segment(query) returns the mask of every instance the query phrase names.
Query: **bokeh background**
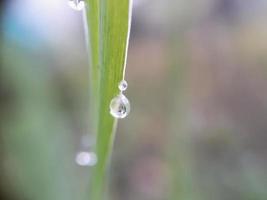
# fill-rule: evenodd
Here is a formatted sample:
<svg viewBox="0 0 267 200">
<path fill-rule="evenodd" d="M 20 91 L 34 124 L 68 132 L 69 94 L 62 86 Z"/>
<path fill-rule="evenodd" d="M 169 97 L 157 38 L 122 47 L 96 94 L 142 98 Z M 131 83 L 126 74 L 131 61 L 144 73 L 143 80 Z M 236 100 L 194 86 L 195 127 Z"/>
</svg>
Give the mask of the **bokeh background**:
<svg viewBox="0 0 267 200">
<path fill-rule="evenodd" d="M 267 24 L 267 0 L 134 0 L 133 22 L 126 76 L 129 86 L 127 93 L 132 105 L 132 112 L 126 120 L 120 120 L 109 175 L 107 199 L 116 200 L 267 200 Z M 96 135 L 91 131 L 88 115 L 89 73 L 82 19 L 82 14 L 69 9 L 66 0 L 2 0 L 0 15 L 0 62 L 0 200 L 86 200 L 90 179 L 91 166 L 80 166 L 75 162 L 76 154 L 81 151 L 91 152 Z"/>
</svg>

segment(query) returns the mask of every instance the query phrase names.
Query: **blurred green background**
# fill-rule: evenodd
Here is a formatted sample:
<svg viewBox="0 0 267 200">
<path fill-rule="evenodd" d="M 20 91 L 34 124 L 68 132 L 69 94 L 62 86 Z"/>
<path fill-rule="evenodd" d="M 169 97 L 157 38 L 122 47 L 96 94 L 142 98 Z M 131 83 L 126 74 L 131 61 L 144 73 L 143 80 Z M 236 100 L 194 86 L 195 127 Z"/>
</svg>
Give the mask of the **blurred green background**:
<svg viewBox="0 0 267 200">
<path fill-rule="evenodd" d="M 267 0 L 134 0 L 133 21 L 126 77 L 129 87 L 126 93 L 131 102 L 132 112 L 126 119 L 120 121 L 109 173 L 107 199 L 116 200 L 267 200 L 267 194 L 267 24 Z M 0 200 L 86 200 L 90 185 L 91 166 L 78 166 L 76 155 L 80 152 L 89 152 L 92 160 L 95 134 L 91 131 L 89 115 L 89 85 L 88 62 L 83 29 L 82 14 L 69 9 L 66 0 L 1 0 L 0 71 Z"/>
</svg>

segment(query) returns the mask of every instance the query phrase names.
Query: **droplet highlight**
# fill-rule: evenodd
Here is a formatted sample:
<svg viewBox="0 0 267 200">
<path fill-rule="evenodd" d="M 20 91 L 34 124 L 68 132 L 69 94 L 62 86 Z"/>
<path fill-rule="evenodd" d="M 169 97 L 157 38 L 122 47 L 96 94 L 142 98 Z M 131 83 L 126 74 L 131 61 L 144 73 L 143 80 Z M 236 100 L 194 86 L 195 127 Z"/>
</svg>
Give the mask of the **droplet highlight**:
<svg viewBox="0 0 267 200">
<path fill-rule="evenodd" d="M 76 163 L 80 166 L 92 166 L 96 165 L 97 161 L 97 157 L 95 153 L 94 152 L 90 152 L 83 151 L 79 152 L 78 152 L 76 156 L 76 160 L 75 158 Z"/>
<path fill-rule="evenodd" d="M 122 80 L 119 84 L 118 88 L 119 88 L 120 91 L 125 91 L 127 89 L 128 85 L 128 83 L 124 80 Z"/>
<path fill-rule="evenodd" d="M 73 10 L 80 11 L 84 9 L 85 8 L 85 4 L 84 0 L 69 0 L 68 3 L 68 4 Z"/>
<path fill-rule="evenodd" d="M 122 93 L 120 94 L 111 100 L 110 107 L 110 114 L 115 118 L 121 119 L 126 117 L 130 112 L 130 103 L 126 96 L 125 97 Z"/>
</svg>

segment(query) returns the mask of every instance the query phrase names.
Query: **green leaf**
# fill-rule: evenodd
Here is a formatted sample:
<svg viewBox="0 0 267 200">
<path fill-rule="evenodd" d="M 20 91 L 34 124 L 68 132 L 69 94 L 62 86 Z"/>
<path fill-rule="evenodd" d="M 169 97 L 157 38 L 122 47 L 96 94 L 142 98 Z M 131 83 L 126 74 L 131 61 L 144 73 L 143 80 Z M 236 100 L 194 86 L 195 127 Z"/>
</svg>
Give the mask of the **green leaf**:
<svg viewBox="0 0 267 200">
<path fill-rule="evenodd" d="M 87 11 L 89 31 L 89 44 L 91 63 L 90 71 L 91 77 L 91 101 L 93 102 L 91 105 L 92 115 L 94 118 L 94 125 L 97 135 L 96 152 L 98 156 L 98 162 L 93 173 L 90 195 L 90 200 L 102 200 L 104 192 L 107 166 L 109 162 L 115 134 L 117 121 L 109 114 L 109 106 L 111 99 L 119 93 L 118 86 L 119 82 L 123 79 L 125 61 L 128 44 L 128 36 L 129 32 L 132 3 L 131 0 L 87 0 Z"/>
</svg>

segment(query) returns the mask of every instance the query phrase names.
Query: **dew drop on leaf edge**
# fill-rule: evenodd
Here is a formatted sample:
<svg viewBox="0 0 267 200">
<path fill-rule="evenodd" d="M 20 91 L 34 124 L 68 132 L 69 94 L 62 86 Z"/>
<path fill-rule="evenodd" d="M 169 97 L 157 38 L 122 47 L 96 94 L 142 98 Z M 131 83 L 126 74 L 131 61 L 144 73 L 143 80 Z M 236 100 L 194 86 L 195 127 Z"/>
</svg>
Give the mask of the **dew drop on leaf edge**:
<svg viewBox="0 0 267 200">
<path fill-rule="evenodd" d="M 122 95 L 124 94 L 119 94 L 119 95 L 112 99 L 110 105 L 110 114 L 115 118 L 121 119 L 126 117 L 130 112 L 130 103 L 126 96 Z"/>
<path fill-rule="evenodd" d="M 128 83 L 124 80 L 122 80 L 119 84 L 118 88 L 119 88 L 120 91 L 125 91 L 127 89 L 128 85 Z"/>
<path fill-rule="evenodd" d="M 85 4 L 84 0 L 68 0 L 68 4 L 73 10 L 80 11 L 84 9 L 85 5 Z"/>
</svg>

